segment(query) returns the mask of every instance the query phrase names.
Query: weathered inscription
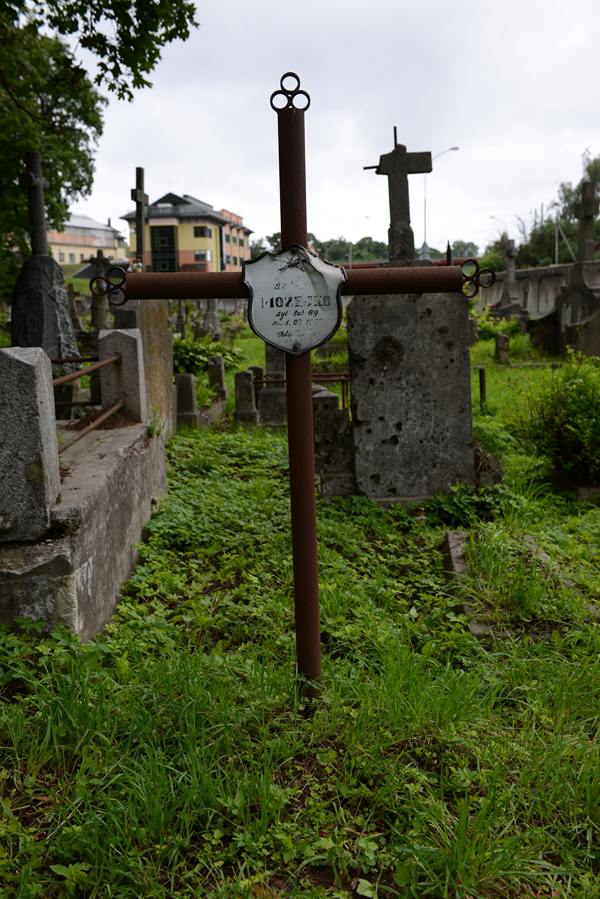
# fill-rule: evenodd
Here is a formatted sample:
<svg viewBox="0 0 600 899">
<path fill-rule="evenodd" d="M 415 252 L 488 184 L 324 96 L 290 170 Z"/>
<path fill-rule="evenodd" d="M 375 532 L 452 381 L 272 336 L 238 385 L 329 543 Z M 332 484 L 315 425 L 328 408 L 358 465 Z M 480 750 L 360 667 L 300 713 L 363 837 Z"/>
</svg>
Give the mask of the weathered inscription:
<svg viewBox="0 0 600 899">
<path fill-rule="evenodd" d="M 269 343 L 280 349 L 296 354 L 308 351 L 329 339 L 339 326 L 341 315 L 340 287 L 346 277 L 343 269 L 325 262 L 301 247 L 293 247 L 278 254 L 265 254 L 255 261 L 245 266 L 244 279 L 250 290 L 249 321 L 256 333 Z"/>
</svg>

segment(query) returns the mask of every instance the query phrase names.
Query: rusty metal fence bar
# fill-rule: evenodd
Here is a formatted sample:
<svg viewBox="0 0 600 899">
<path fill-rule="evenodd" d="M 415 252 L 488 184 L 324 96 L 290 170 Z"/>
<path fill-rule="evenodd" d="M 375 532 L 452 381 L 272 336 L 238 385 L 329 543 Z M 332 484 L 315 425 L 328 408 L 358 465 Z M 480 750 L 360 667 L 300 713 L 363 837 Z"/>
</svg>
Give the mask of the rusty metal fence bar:
<svg viewBox="0 0 600 899">
<path fill-rule="evenodd" d="M 97 428 L 120 410 L 124 406 L 125 402 L 124 400 L 120 400 L 115 404 L 104 412 L 88 425 L 79 432 L 76 435 L 72 440 L 60 447 L 58 453 L 61 454 L 89 433 Z"/>
<path fill-rule="evenodd" d="M 100 369 L 106 366 L 120 361 L 121 356 L 117 354 L 95 363 L 84 369 L 80 369 L 76 371 L 54 379 L 52 383 L 54 387 L 66 384 Z"/>
<path fill-rule="evenodd" d="M 350 375 L 348 371 L 333 372 L 321 372 L 312 370 L 312 379 L 313 383 L 341 383 L 341 390 L 342 408 L 349 408 L 349 391 Z M 284 385 L 287 381 L 283 378 L 254 378 L 254 384 L 259 387 L 270 385 Z"/>
<path fill-rule="evenodd" d="M 97 356 L 88 355 L 86 356 L 82 356 L 58 358 L 51 358 L 50 360 L 51 364 L 55 365 L 59 365 L 68 363 L 72 363 L 95 362 L 99 360 Z"/>
</svg>

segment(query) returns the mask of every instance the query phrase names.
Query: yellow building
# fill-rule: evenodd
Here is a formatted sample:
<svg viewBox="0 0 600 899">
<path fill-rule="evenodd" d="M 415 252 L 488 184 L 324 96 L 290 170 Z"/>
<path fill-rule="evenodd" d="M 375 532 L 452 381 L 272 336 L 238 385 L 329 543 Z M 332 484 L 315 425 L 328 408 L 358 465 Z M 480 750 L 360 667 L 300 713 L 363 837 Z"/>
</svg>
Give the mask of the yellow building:
<svg viewBox="0 0 600 899">
<path fill-rule="evenodd" d="M 71 215 L 67 221 L 62 231 L 48 231 L 48 238 L 49 252 L 59 264 L 79 263 L 89 260 L 91 256 L 96 256 L 99 250 L 109 259 L 123 259 L 126 255 L 125 239 L 123 235 L 111 226 L 110 218 L 106 224 L 100 223 L 87 216 L 79 215 Z"/>
<path fill-rule="evenodd" d="M 146 207 L 144 266 L 146 271 L 236 271 L 241 269 L 243 260 L 250 260 L 249 235 L 253 232 L 244 225 L 242 217 L 227 210 L 216 211 L 212 206 L 189 195 L 179 196 L 173 193 L 169 193 Z M 121 217 L 130 225 L 130 257 L 137 257 L 135 226 L 135 211 Z"/>
</svg>

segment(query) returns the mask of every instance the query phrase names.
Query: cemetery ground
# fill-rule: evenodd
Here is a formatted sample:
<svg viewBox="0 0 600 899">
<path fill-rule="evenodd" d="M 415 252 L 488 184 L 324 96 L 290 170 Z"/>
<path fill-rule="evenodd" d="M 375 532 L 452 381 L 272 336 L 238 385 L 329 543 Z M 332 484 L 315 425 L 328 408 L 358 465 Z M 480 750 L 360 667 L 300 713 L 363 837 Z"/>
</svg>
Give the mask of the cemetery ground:
<svg viewBox="0 0 600 899">
<path fill-rule="evenodd" d="M 477 491 L 462 487 L 419 508 L 383 507 L 357 496 L 318 503 L 324 686 L 319 702 L 308 708 L 296 692 L 286 439 L 280 430 L 231 428 L 225 420 L 213 430 L 182 431 L 169 443 L 170 493 L 148 526 L 140 564 L 126 586 L 114 620 L 99 637 L 85 645 L 64 631 L 43 637 L 35 624 L 1 632 L 0 769 L 0 896 L 5 897 L 305 897 L 600 897 L 600 637 L 594 608 L 600 606 L 600 508 L 558 491 L 548 479 L 546 463 L 523 437 L 529 399 L 549 374 L 549 365 L 516 366 L 533 360 L 525 338 L 513 340 L 514 368 L 493 364 L 490 340 L 472 348 L 472 362 L 486 365 L 488 405 L 482 414 L 477 405 L 477 371 L 473 383 L 475 433 L 504 466 L 504 481 Z M 447 530 L 461 528 L 469 534 L 469 571 L 463 580 L 448 581 L 441 549 Z M 243 334 L 239 367 L 261 361 L 261 346 Z M 491 636 L 479 641 L 469 631 L 464 601 L 474 616 L 492 626 Z"/>
</svg>

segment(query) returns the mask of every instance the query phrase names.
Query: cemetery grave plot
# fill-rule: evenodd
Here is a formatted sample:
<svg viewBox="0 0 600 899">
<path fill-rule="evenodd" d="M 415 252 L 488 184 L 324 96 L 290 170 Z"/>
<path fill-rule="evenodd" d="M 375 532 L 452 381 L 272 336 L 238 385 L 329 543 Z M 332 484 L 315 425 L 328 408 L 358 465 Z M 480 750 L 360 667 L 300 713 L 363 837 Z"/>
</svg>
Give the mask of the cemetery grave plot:
<svg viewBox="0 0 600 899">
<path fill-rule="evenodd" d="M 497 366 L 488 382 L 488 423 L 505 470 L 505 483 L 476 493 L 465 489 L 430 502 L 422 510 L 384 509 L 358 496 L 319 504 L 324 683 L 321 704 L 307 717 L 295 688 L 293 618 L 287 597 L 292 575 L 287 546 L 287 458 L 284 434 L 264 429 L 185 433 L 169 444 L 171 492 L 150 524 L 141 564 L 127 584 L 116 618 L 101 637 L 83 647 L 67 634 L 0 633 L 4 655 L 12 660 L 3 673 L 1 763 L 10 774 L 2 784 L 14 849 L 0 861 L 0 875 L 16 891 L 24 874 L 42 895 L 56 896 L 69 876 L 81 893 L 112 890 L 116 895 L 307 896 L 321 897 L 474 895 L 535 896 L 562 890 L 593 894 L 600 882 L 594 847 L 600 827 L 597 793 L 600 656 L 599 627 L 578 614 L 576 601 L 544 639 L 508 636 L 483 644 L 469 633 L 460 594 L 447 585 L 440 545 L 449 526 L 475 534 L 488 527 L 511 528 L 516 537 L 531 535 L 587 598 L 599 601 L 600 509 L 555 492 L 541 475 L 539 463 L 513 431 L 513 416 L 542 375 L 538 368 L 513 370 Z"/>
</svg>

